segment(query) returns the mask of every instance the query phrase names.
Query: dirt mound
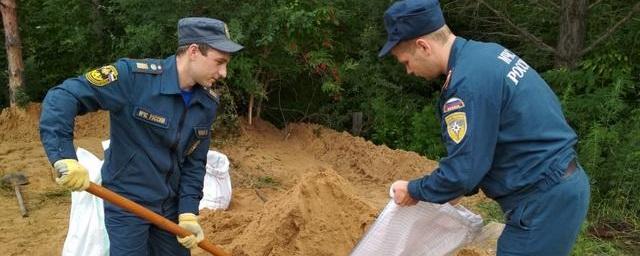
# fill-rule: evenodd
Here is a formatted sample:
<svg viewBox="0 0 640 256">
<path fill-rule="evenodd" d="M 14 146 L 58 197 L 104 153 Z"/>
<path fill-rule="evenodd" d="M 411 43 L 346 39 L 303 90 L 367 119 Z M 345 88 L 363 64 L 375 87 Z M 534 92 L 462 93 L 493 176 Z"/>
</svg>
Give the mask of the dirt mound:
<svg viewBox="0 0 640 256">
<path fill-rule="evenodd" d="M 398 179 L 416 178 L 430 172 L 436 167 L 436 163 L 426 159 L 416 153 L 399 150 L 393 150 L 384 145 L 379 146 L 365 140 L 361 137 L 355 137 L 346 132 L 339 132 L 314 124 L 290 124 L 290 139 L 299 143 L 305 150 L 310 152 L 319 160 L 332 164 L 340 174 L 353 178 L 363 179 L 369 179 L 373 182 L 389 183 Z"/>
<path fill-rule="evenodd" d="M 306 175 L 299 183 L 279 198 L 266 204 L 264 210 L 255 220 L 248 224 L 245 230 L 231 245 L 234 255 L 347 255 L 365 230 L 365 228 L 374 218 L 377 210 L 356 196 L 349 183 L 332 170 L 325 170 Z"/>
<path fill-rule="evenodd" d="M 17 108 L 4 108 L 0 114 L 0 139 L 3 141 L 15 141 L 28 142 L 40 139 L 38 129 L 33 129 L 33 127 L 38 127 L 38 122 L 40 110 L 40 104 L 30 104 L 27 108 L 23 109 Z"/>
<path fill-rule="evenodd" d="M 29 104 L 25 109 L 17 108 L 4 108 L 0 114 L 0 140 L 7 142 L 30 142 L 39 141 L 39 121 L 41 108 L 41 104 Z M 108 113 L 104 111 L 98 111 L 98 112 L 76 117 L 74 136 L 75 138 L 94 137 L 107 138 L 109 133 L 109 124 Z"/>
</svg>

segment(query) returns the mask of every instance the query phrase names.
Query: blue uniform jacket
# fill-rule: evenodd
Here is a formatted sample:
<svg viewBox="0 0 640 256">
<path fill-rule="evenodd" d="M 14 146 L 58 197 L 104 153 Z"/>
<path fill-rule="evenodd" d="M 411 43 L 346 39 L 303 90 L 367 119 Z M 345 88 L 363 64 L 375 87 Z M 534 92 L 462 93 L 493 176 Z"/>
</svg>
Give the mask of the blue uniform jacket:
<svg viewBox="0 0 640 256">
<path fill-rule="evenodd" d="M 179 86 L 175 55 L 163 60 L 142 60 L 120 59 L 114 64 L 97 69 L 77 78 L 68 79 L 48 92 L 43 102 L 40 124 L 41 139 L 50 162 L 70 158 L 76 159 L 73 141 L 74 117 L 100 109 L 109 111 L 111 143 L 109 149 L 105 153 L 105 160 L 102 170 L 102 178 L 104 186 L 134 201 L 142 204 L 157 212 L 174 205 L 178 199 L 179 213 L 197 213 L 202 191 L 207 152 L 210 140 L 210 128 L 215 118 L 218 104 L 217 97 L 213 92 L 198 85 L 194 87 L 191 101 L 187 106 L 183 100 Z"/>
<path fill-rule="evenodd" d="M 448 155 L 440 161 L 438 168 L 429 175 L 409 182 L 408 189 L 411 196 L 417 200 L 439 203 L 444 203 L 461 196 L 474 194 L 480 187 L 488 197 L 498 200 L 528 189 L 554 170 L 565 170 L 576 154 L 574 148 L 578 137 L 565 120 L 557 97 L 536 71 L 520 58 L 500 45 L 473 41 L 458 37 L 453 45 L 448 66 L 450 72 L 447 81 L 443 87 L 438 110 L 441 119 L 442 137 L 447 149 Z"/>
</svg>

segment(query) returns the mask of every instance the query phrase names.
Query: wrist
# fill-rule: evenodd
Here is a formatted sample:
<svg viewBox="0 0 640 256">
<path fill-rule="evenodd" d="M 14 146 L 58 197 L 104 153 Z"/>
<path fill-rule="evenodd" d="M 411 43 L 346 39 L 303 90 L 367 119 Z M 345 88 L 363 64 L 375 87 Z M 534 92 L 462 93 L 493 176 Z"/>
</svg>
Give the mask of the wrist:
<svg viewBox="0 0 640 256">
<path fill-rule="evenodd" d="M 198 216 L 192 213 L 183 213 L 179 215 L 179 221 L 198 221 Z"/>
</svg>

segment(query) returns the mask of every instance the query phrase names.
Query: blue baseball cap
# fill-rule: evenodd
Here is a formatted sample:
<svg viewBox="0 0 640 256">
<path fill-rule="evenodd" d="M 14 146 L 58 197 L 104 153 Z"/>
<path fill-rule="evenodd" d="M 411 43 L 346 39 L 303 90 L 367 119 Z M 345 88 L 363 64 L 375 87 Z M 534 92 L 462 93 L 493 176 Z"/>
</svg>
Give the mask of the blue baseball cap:
<svg viewBox="0 0 640 256">
<path fill-rule="evenodd" d="M 438 0 L 402 0 L 394 3 L 385 11 L 384 16 L 385 27 L 388 34 L 388 38 L 386 43 L 380 51 L 378 55 L 380 57 L 387 55 L 399 42 L 428 34 L 439 29 L 445 25 L 444 17 Z"/>
<path fill-rule="evenodd" d="M 236 43 L 231 40 L 227 25 L 222 21 L 215 19 L 203 17 L 189 17 L 180 19 L 178 23 L 178 42 L 179 46 L 195 43 L 205 43 L 218 50 L 229 53 L 234 53 L 244 48 L 244 47 Z"/>
</svg>

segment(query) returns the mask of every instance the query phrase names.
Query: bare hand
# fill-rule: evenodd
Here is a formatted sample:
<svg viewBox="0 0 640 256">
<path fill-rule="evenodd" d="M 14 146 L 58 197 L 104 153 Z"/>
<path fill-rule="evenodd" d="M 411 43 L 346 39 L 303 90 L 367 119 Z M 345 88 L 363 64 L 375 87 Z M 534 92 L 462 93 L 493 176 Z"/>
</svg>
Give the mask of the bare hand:
<svg viewBox="0 0 640 256">
<path fill-rule="evenodd" d="M 408 190 L 408 181 L 400 180 L 395 182 L 394 182 L 391 187 L 392 193 L 393 191 L 393 196 L 394 202 L 400 206 L 412 206 L 416 204 L 417 204 L 418 200 L 412 198 L 409 193 Z"/>
</svg>

